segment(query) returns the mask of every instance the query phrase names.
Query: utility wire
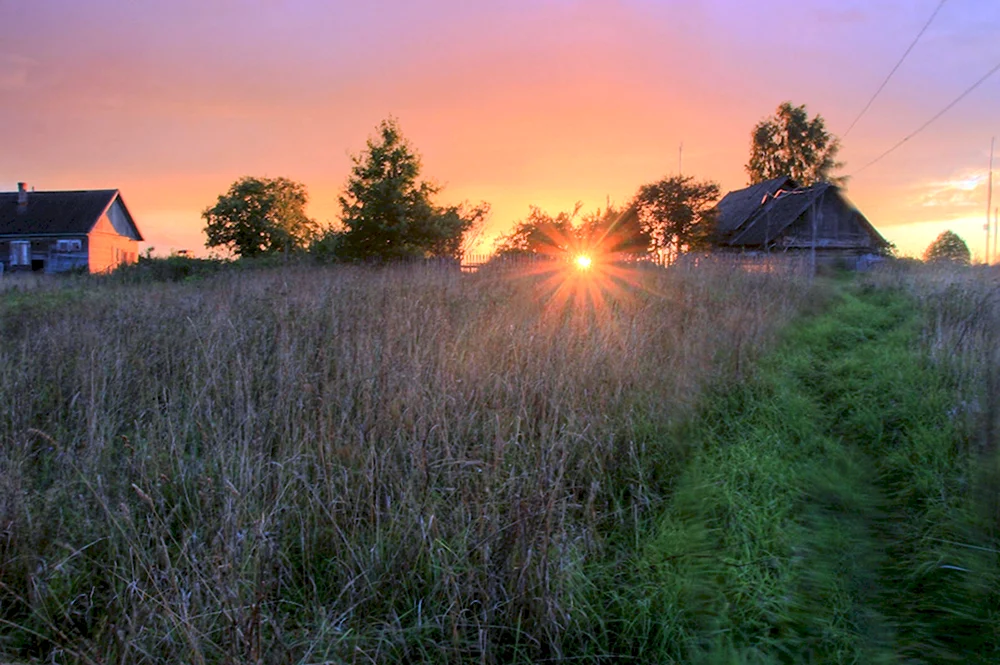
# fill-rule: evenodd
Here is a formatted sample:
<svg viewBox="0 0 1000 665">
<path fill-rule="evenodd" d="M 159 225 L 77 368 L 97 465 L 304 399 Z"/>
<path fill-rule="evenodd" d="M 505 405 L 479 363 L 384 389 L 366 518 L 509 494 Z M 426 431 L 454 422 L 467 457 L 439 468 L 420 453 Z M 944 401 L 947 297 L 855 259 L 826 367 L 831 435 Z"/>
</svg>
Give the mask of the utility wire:
<svg viewBox="0 0 1000 665">
<path fill-rule="evenodd" d="M 928 20 L 924 25 L 906 50 L 861 111 L 853 121 L 845 132 L 842 138 L 846 138 L 864 114 L 865 114 L 913 49 L 933 22 L 947 0 L 941 0 Z"/>
<path fill-rule="evenodd" d="M 858 174 L 884 158 L 921 132 L 951 109 L 998 71 L 1000 71 L 1000 63 L 997 63 L 991 70 L 963 92 L 955 99 L 944 108 L 914 131 L 874 159 L 853 173 L 852 176 Z"/>
</svg>

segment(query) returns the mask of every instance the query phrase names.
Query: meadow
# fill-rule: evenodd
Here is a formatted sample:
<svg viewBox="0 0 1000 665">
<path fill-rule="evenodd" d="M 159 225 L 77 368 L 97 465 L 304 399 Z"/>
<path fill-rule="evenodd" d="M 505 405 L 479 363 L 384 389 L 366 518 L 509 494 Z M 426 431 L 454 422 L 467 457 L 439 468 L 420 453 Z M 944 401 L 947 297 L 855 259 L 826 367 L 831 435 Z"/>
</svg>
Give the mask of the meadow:
<svg viewBox="0 0 1000 665">
<path fill-rule="evenodd" d="M 995 662 L 1000 657 L 997 421 L 1000 305 L 996 276 L 983 270 L 886 270 L 869 277 L 815 279 L 708 265 L 688 269 L 628 268 L 461 272 L 419 267 L 293 266 L 216 274 L 171 284 L 85 278 L 0 292 L 0 654 L 22 662 L 138 663 L 639 662 Z"/>
</svg>

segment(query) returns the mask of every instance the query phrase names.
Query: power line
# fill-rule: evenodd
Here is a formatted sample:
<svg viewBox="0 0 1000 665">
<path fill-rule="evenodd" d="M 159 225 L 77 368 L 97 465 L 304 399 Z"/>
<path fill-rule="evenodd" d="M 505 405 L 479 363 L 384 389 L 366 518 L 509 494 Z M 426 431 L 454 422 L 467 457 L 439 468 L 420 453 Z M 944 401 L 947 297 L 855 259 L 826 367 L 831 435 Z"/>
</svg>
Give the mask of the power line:
<svg viewBox="0 0 1000 665">
<path fill-rule="evenodd" d="M 860 173 L 890 154 L 912 138 L 921 132 L 951 109 L 998 71 L 1000 71 L 1000 63 L 997 63 L 993 68 L 966 90 L 944 108 L 914 131 L 874 159 L 853 173 L 852 176 Z"/>
<path fill-rule="evenodd" d="M 948 0 L 941 0 L 928 20 L 921 29 L 904 53 L 858 115 L 852 122 L 842 137 L 846 138 L 851 131 L 864 114 L 865 114 L 913 49 L 934 20 L 946 2 Z"/>
</svg>

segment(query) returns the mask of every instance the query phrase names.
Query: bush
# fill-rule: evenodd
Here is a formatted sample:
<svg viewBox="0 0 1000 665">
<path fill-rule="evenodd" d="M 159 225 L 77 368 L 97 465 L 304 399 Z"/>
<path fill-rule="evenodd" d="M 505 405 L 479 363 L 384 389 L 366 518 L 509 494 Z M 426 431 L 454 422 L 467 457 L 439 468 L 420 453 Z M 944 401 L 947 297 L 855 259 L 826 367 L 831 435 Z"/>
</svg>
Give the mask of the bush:
<svg viewBox="0 0 1000 665">
<path fill-rule="evenodd" d="M 929 245 L 924 254 L 924 260 L 928 262 L 949 262 L 964 265 L 969 265 L 971 261 L 971 254 L 966 242 L 959 236 L 950 230 L 944 232 L 933 242 Z"/>
<path fill-rule="evenodd" d="M 220 259 L 206 259 L 177 255 L 172 255 L 168 257 L 148 257 L 140 256 L 136 263 L 123 265 L 116 269 L 112 274 L 113 278 L 128 283 L 155 282 L 178 282 L 194 277 L 201 277 L 217 273 L 231 263 Z"/>
</svg>

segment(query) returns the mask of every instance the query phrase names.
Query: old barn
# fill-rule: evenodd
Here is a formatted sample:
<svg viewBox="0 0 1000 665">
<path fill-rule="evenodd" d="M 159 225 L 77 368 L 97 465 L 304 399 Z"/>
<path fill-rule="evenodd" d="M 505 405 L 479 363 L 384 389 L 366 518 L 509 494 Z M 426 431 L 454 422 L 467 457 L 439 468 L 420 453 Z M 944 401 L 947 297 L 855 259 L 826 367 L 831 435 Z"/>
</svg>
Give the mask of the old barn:
<svg viewBox="0 0 1000 665">
<path fill-rule="evenodd" d="M 55 273 L 79 270 L 93 273 L 106 272 L 122 264 L 135 262 L 138 258 L 138 243 L 143 239 L 118 190 L 46 191 L 29 191 L 24 183 L 19 183 L 17 192 L 0 193 L 0 264 L 5 272 L 29 271 Z"/>
<path fill-rule="evenodd" d="M 718 244 L 720 251 L 739 252 L 816 252 L 817 262 L 830 264 L 834 263 L 848 267 L 863 267 L 888 250 L 890 245 L 858 209 L 849 202 L 838 187 L 830 183 L 818 183 L 808 187 L 800 187 L 791 178 L 785 177 L 762 182 L 727 194 L 717 206 Z"/>
</svg>

